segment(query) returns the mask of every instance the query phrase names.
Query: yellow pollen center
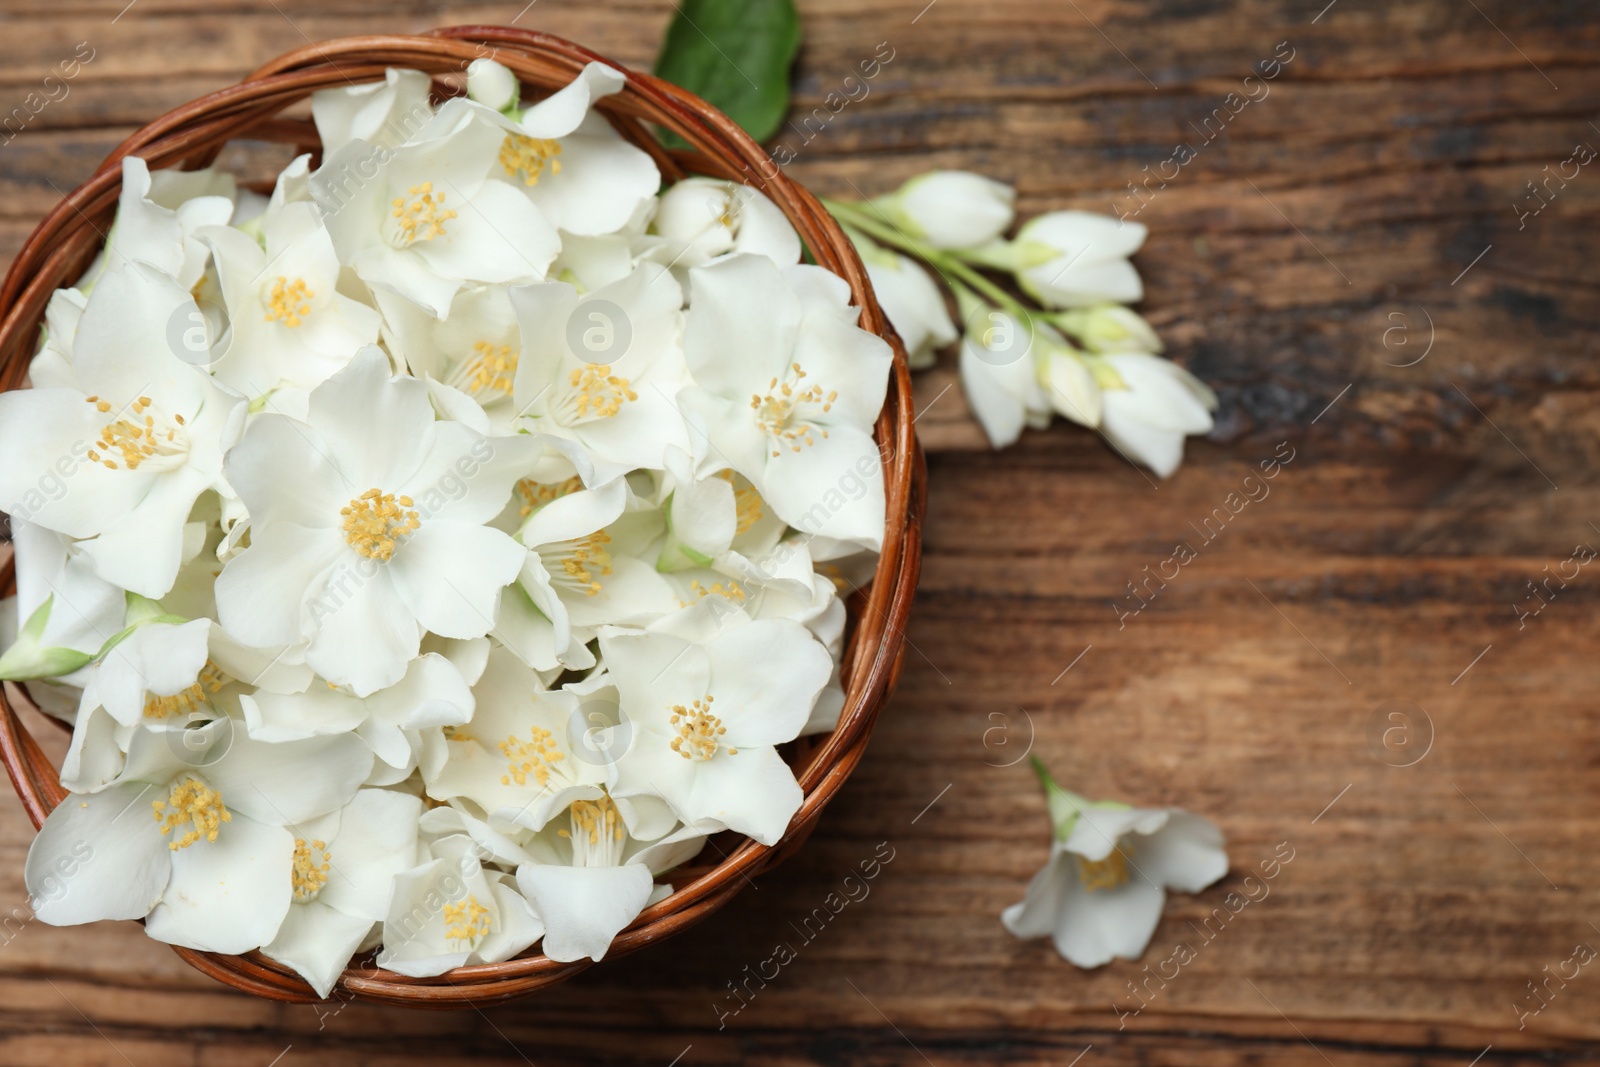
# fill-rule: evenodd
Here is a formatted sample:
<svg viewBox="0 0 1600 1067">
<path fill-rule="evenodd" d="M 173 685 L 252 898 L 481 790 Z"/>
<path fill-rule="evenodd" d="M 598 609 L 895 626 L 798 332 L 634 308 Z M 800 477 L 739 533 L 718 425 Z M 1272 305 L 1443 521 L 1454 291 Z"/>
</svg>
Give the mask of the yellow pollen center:
<svg viewBox="0 0 1600 1067">
<path fill-rule="evenodd" d="M 445 234 L 445 223 L 457 217 L 456 211 L 442 207 L 446 198 L 445 192 L 434 194 L 431 181 L 409 187 L 409 201 L 404 197 L 395 197 L 392 201 L 391 217 L 396 220 L 401 246 L 408 246 L 420 240 L 425 241 L 432 240 Z"/>
<path fill-rule="evenodd" d="M 191 828 L 168 843 L 169 849 L 175 851 L 188 847 L 203 838 L 210 842 L 216 842 L 221 824 L 231 821 L 231 813 L 227 810 L 219 793 L 196 778 L 190 777 L 172 786 L 167 801 L 152 801 L 153 816 L 161 826 L 161 834 L 170 834 L 186 824 Z"/>
<path fill-rule="evenodd" d="M 718 738 L 726 733 L 726 729 L 710 708 L 715 698 L 707 694 L 705 698 L 695 700 L 691 706 L 675 705 L 671 707 L 670 723 L 677 735 L 670 743 L 670 749 L 686 759 L 700 761 L 708 760 L 718 752 L 720 745 Z M 731 747 L 726 750 L 731 755 L 738 751 Z"/>
<path fill-rule="evenodd" d="M 572 548 L 563 555 L 561 562 L 562 568 L 567 577 L 585 590 L 588 597 L 601 593 L 602 583 L 597 579 L 612 574 L 612 560 L 606 547 L 611 541 L 611 536 L 602 529 L 575 542 Z"/>
<path fill-rule="evenodd" d="M 468 392 L 478 395 L 488 392 L 496 392 L 508 396 L 512 393 L 519 357 L 513 354 L 509 345 L 495 345 L 485 341 L 478 341 L 473 346 L 473 356 L 463 365 L 460 377 Z"/>
<path fill-rule="evenodd" d="M 758 491 L 747 483 L 740 485 L 732 470 L 722 470 L 717 475 L 734 486 L 736 510 L 736 536 L 744 534 L 763 518 L 764 514 L 763 502 Z"/>
<path fill-rule="evenodd" d="M 1078 866 L 1079 881 L 1088 892 L 1114 889 L 1124 885 L 1128 880 L 1127 858 L 1124 852 L 1119 848 L 1113 850 L 1106 858 L 1096 861 L 1090 861 L 1081 856 L 1075 856 Z"/>
<path fill-rule="evenodd" d="M 316 295 L 302 278 L 289 279 L 280 275 L 274 283 L 268 297 L 266 320 L 281 322 L 285 327 L 294 328 L 300 326 L 311 310 L 309 301 Z"/>
<path fill-rule="evenodd" d="M 135 399 L 128 407 L 128 413 L 107 423 L 102 429 L 94 447 L 86 452 L 89 460 L 112 470 L 123 469 L 134 470 L 152 457 L 177 455 L 185 449 L 186 441 L 178 440 L 178 428 L 184 425 L 183 417 L 175 416 L 176 427 L 164 430 L 156 425 L 154 416 L 148 413 L 154 403 L 147 395 Z M 84 398 L 101 413 L 108 413 L 113 409 L 110 402 L 98 396 Z"/>
<path fill-rule="evenodd" d="M 804 418 L 796 418 L 797 409 L 802 405 L 819 406 L 822 413 L 827 413 L 838 396 L 837 391 L 824 392 L 820 385 L 802 383 L 807 374 L 798 363 L 793 363 L 783 379 L 772 377 L 766 395 L 752 394 L 750 406 L 755 412 L 756 421 L 773 441 L 775 446 L 787 445 L 796 452 L 815 443 L 815 436 L 828 437 L 828 432 L 814 427 Z M 781 447 L 775 447 L 772 456 L 781 455 Z"/>
<path fill-rule="evenodd" d="M 186 716 L 206 703 L 209 696 L 220 691 L 227 682 L 227 678 L 215 664 L 208 660 L 195 683 L 176 694 L 165 696 L 150 694 L 145 702 L 143 714 L 146 718 L 163 719 L 173 715 Z"/>
<path fill-rule="evenodd" d="M 344 517 L 342 526 L 347 542 L 361 557 L 386 561 L 392 558 L 398 542 L 420 528 L 420 516 L 412 507 L 414 502 L 410 496 L 395 496 L 373 488 L 354 499 L 339 513 Z"/>
<path fill-rule="evenodd" d="M 562 153 L 562 145 L 556 140 L 534 138 L 519 134 L 509 134 L 503 142 L 499 154 L 499 161 L 508 177 L 516 177 L 520 172 L 526 186 L 536 186 L 547 167 L 551 175 L 560 174 L 562 163 L 556 157 Z"/>
<path fill-rule="evenodd" d="M 617 415 L 624 403 L 637 400 L 637 394 L 631 387 L 628 379 L 612 375 L 610 365 L 589 363 L 570 372 L 568 383 L 577 392 L 573 399 L 577 417 L 608 418 Z"/>
<path fill-rule="evenodd" d="M 579 477 L 575 476 L 559 483 L 540 483 L 530 479 L 521 479 L 516 486 L 516 492 L 522 501 L 519 511 L 524 518 L 537 509 L 553 501 L 582 489 L 583 483 Z"/>
<path fill-rule="evenodd" d="M 694 598 L 693 602 L 697 602 L 709 596 L 720 596 L 732 602 L 743 603 L 746 598 L 746 591 L 734 579 L 729 579 L 725 582 L 717 581 L 707 588 L 697 579 L 692 579 L 690 585 L 690 591 Z M 691 603 L 679 601 L 685 606 Z"/>
<path fill-rule="evenodd" d="M 594 801 L 578 800 L 572 803 L 570 812 L 573 829 L 576 833 L 586 836 L 589 846 L 598 845 L 604 840 L 622 841 L 625 837 L 625 830 L 619 813 L 610 797 L 603 795 Z M 566 830 L 558 830 L 558 836 L 572 838 L 574 834 Z"/>
<path fill-rule="evenodd" d="M 536 726 L 531 729 L 527 741 L 512 735 L 496 746 L 508 760 L 507 771 L 501 778 L 502 785 L 526 785 L 530 776 L 542 787 L 548 784 L 551 769 L 565 758 L 549 730 Z"/>
<path fill-rule="evenodd" d="M 315 898 L 327 883 L 331 867 L 331 855 L 328 851 L 326 842 L 320 839 L 308 842 L 304 839 L 296 839 L 291 872 L 291 879 L 294 899 L 302 904 Z"/>
<path fill-rule="evenodd" d="M 445 904 L 442 909 L 443 917 L 447 925 L 446 937 L 453 941 L 475 943 L 490 932 L 491 922 L 488 909 L 478 902 L 475 896 L 469 894 L 464 901 Z"/>
</svg>

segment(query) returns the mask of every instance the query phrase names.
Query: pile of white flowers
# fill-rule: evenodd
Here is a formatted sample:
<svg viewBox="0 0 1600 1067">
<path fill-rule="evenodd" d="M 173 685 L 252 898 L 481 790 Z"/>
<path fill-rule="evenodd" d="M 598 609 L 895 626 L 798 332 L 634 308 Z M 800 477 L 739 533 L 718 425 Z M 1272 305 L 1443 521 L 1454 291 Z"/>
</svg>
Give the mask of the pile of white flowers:
<svg viewBox="0 0 1600 1067">
<path fill-rule="evenodd" d="M 1164 348 L 1150 325 L 1127 305 L 1143 299 L 1143 283 L 1129 259 L 1143 244 L 1147 231 L 1143 224 L 1075 210 L 1049 212 L 1024 222 L 1013 240 L 1003 237 L 1014 221 L 1013 188 L 971 172 L 940 171 L 916 177 L 892 194 L 862 203 L 828 202 L 858 247 L 878 299 L 907 348 L 913 370 L 933 366 L 936 350 L 960 340 L 960 375 L 967 401 L 996 449 L 1015 443 L 1025 427 L 1044 428 L 1055 414 L 1100 432 L 1121 455 L 1168 477 L 1181 465 L 1185 436 L 1211 432 L 1217 399 L 1211 389 L 1183 368 L 1157 355 Z M 954 295 L 963 329 L 958 329 L 934 280 L 911 256 L 929 265 Z M 1003 273 L 1039 306 L 1031 306 L 983 272 Z"/>
<path fill-rule="evenodd" d="M 618 71 L 593 63 L 564 89 L 524 110 L 510 72 L 482 60 L 471 67 L 466 96 L 431 105 L 427 75 L 392 69 L 384 82 L 318 93 L 312 102 L 325 159 L 290 162 L 269 197 L 238 189 L 226 173 L 158 171 L 126 158 L 120 206 L 104 252 L 77 285 L 54 293 L 28 390 L 0 395 L 0 506 L 12 515 L 19 594 L 7 608 L 0 678 L 31 680 L 31 694 L 74 730 L 61 778 L 70 795 L 49 815 L 26 860 L 37 917 L 51 924 L 142 918 L 151 938 L 229 954 L 260 948 L 327 995 L 352 955 L 377 948 L 377 964 L 416 977 L 510 958 L 538 943 L 552 960 L 600 959 L 619 930 L 672 889 L 656 881 L 724 829 L 776 843 L 803 799 L 776 746 L 837 725 L 845 593 L 870 576 L 886 523 L 880 452 L 872 437 L 893 361 L 889 345 L 861 327 L 845 281 L 802 260 L 799 238 L 773 203 L 741 186 L 692 178 L 664 190 L 651 156 L 620 138 L 590 105 L 624 84 Z"/>
</svg>

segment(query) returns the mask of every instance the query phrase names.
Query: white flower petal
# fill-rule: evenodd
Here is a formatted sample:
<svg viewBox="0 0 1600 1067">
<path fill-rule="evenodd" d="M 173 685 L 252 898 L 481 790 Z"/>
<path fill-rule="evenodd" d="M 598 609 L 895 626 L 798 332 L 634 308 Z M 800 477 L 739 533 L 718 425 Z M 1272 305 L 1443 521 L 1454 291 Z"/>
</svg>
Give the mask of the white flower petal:
<svg viewBox="0 0 1600 1067">
<path fill-rule="evenodd" d="M 479 638 L 493 628 L 501 589 L 517 579 L 527 553 L 525 548 L 507 535 L 491 528 L 443 520 L 425 522 L 403 543 L 386 565 L 400 599 L 425 629 L 441 636 L 462 639 Z"/>
<path fill-rule="evenodd" d="M 528 864 L 517 868 L 517 883 L 546 925 L 542 952 L 553 961 L 566 962 L 587 958 L 599 961 L 615 937 L 645 908 L 654 885 L 650 870 L 642 864 L 634 863 L 613 867 L 568 867 L 544 864 Z"/>
<path fill-rule="evenodd" d="M 290 967 L 310 984 L 320 997 L 326 998 L 373 926 L 370 920 L 345 914 L 316 900 L 292 905 L 273 940 L 261 949 L 264 955 Z"/>
<path fill-rule="evenodd" d="M 280 826 L 261 824 L 235 811 L 232 820 L 222 826 L 215 842 L 203 839 L 171 853 L 172 876 L 160 901 L 146 919 L 146 933 L 157 940 L 202 951 L 236 954 L 257 948 L 275 938 L 293 898 L 289 875 L 294 849 L 293 836 Z"/>
<path fill-rule="evenodd" d="M 29 848 L 24 873 L 33 911 L 43 921 L 55 925 L 73 925 L 104 919 L 142 919 L 160 897 L 171 873 L 171 852 L 151 821 L 151 801 L 163 798 L 152 785 L 137 782 L 112 786 L 90 795 L 69 794 L 50 814 Z"/>
</svg>

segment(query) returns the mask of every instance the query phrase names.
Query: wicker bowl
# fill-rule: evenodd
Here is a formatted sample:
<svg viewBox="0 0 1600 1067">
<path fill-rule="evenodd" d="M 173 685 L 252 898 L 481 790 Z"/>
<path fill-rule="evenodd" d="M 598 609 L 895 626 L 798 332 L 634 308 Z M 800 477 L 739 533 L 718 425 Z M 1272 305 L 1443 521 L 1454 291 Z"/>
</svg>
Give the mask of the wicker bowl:
<svg viewBox="0 0 1600 1067">
<path fill-rule="evenodd" d="M 688 928 L 728 902 L 750 878 L 796 850 L 864 753 L 870 730 L 898 675 L 910 605 L 919 567 L 925 472 L 912 427 L 911 389 L 904 351 L 875 301 L 862 264 L 837 224 L 808 192 L 782 175 L 766 153 L 731 120 L 684 89 L 610 63 L 627 74 L 626 88 L 596 105 L 621 135 L 650 153 L 668 181 L 696 173 L 757 186 L 787 215 L 815 260 L 849 282 L 865 328 L 888 339 L 895 352 L 894 373 L 875 432 L 882 457 L 888 511 L 883 550 L 872 583 L 847 598 L 850 622 L 841 672 L 847 700 L 835 731 L 786 746 L 805 798 L 782 839 L 770 848 L 729 832 L 671 877 L 675 893 L 644 911 L 612 944 L 608 960 Z M 425 36 L 364 36 L 324 42 L 282 55 L 241 83 L 182 106 L 141 129 L 116 149 L 90 178 L 51 212 L 27 240 L 0 288 L 0 390 L 21 387 L 52 290 L 70 283 L 84 270 L 104 240 L 120 194 L 120 159 L 135 153 L 155 168 L 208 166 L 230 139 L 276 142 L 317 153 L 321 145 L 310 121 L 279 116 L 320 89 L 382 79 L 390 65 L 433 73 L 439 96 L 459 92 L 458 76 L 473 58 L 490 56 L 514 71 L 533 96 L 567 84 L 586 63 L 604 58 L 557 37 L 505 27 L 475 26 L 439 30 Z M 589 961 L 560 963 L 534 951 L 504 963 L 461 967 L 434 978 L 410 978 L 358 961 L 341 978 L 335 996 L 421 1007 L 464 1007 L 507 1000 L 559 982 L 590 965 Z M 24 687 L 9 684 L 0 695 L 0 756 L 35 827 L 65 795 L 55 768 L 17 714 L 22 706 L 37 710 Z M 296 974 L 256 952 L 230 956 L 176 948 L 189 964 L 234 988 L 279 1001 L 313 1001 L 317 996 Z M 685 151 L 664 150 L 647 124 L 675 132 L 690 145 Z M 0 566 L 0 593 L 15 592 L 14 561 L 7 550 Z"/>
</svg>

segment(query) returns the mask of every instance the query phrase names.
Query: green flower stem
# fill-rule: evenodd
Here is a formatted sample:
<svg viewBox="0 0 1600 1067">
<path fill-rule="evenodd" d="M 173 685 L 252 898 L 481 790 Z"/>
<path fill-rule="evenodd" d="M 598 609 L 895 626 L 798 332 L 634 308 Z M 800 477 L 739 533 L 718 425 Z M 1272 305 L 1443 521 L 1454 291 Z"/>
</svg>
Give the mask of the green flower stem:
<svg viewBox="0 0 1600 1067">
<path fill-rule="evenodd" d="M 824 199 L 823 204 L 840 222 L 865 234 L 880 242 L 900 249 L 922 260 L 937 271 L 945 282 L 953 288 L 962 283 L 997 305 L 1026 321 L 1031 321 L 1038 312 L 1026 307 L 978 271 L 955 257 L 912 238 L 885 221 L 874 217 L 861 206 Z"/>
</svg>

